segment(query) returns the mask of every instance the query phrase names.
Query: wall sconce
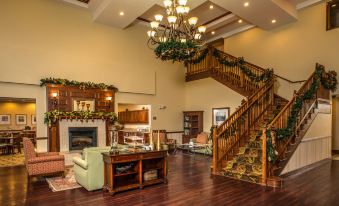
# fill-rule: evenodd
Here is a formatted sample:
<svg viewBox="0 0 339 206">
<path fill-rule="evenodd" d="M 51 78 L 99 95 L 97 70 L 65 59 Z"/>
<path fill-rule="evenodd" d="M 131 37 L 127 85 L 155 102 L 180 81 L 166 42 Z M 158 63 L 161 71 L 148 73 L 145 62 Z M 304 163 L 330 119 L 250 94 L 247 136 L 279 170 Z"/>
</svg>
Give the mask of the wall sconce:
<svg viewBox="0 0 339 206">
<path fill-rule="evenodd" d="M 57 96 L 58 98 L 58 93 L 56 92 L 52 92 L 51 96 L 52 94 L 52 104 L 54 108 L 57 106 L 58 106 L 58 101 Z"/>
<path fill-rule="evenodd" d="M 112 96 L 107 96 L 106 99 L 108 102 L 109 108 L 110 110 L 111 106 Z"/>
</svg>

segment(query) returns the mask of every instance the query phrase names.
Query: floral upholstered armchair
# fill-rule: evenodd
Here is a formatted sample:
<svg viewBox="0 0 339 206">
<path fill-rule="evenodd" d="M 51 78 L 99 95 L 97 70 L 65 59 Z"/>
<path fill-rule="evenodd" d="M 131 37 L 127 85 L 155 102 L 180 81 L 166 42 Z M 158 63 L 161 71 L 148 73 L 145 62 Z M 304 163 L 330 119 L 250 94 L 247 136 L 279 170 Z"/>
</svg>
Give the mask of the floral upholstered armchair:
<svg viewBox="0 0 339 206">
<path fill-rule="evenodd" d="M 25 163 L 28 174 L 28 176 L 41 176 L 54 174 L 59 173 L 63 175 L 65 170 L 65 165 L 64 156 L 56 152 L 42 153 L 36 153 L 34 149 L 34 146 L 30 139 L 26 138 L 23 138 L 23 143 L 25 159 Z"/>
</svg>

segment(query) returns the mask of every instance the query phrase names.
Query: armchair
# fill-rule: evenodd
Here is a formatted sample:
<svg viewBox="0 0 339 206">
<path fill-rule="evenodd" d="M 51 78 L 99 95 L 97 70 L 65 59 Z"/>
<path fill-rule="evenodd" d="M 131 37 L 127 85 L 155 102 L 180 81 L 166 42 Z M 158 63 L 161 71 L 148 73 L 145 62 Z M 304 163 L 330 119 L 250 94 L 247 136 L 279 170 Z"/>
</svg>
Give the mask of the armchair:
<svg viewBox="0 0 339 206">
<path fill-rule="evenodd" d="M 102 188 L 104 184 L 104 164 L 102 154 L 104 152 L 109 152 L 110 148 L 111 147 L 93 147 L 89 148 L 85 148 L 83 151 L 83 155 L 81 159 L 81 157 L 73 157 L 75 178 L 78 183 L 82 186 L 89 191 L 97 190 Z"/>
<path fill-rule="evenodd" d="M 158 135 L 158 131 L 159 131 L 160 142 L 162 146 L 163 149 L 171 151 L 175 151 L 176 147 L 176 140 L 174 139 L 168 139 L 167 136 L 166 130 L 157 130 L 153 130 L 153 135 L 152 133 L 153 139 L 153 141 L 156 145 Z"/>
<path fill-rule="evenodd" d="M 34 149 L 34 146 L 30 139 L 24 137 L 23 140 L 24 151 L 25 159 L 25 163 L 29 178 L 31 176 L 42 176 L 60 173 L 63 175 L 65 170 L 64 156 L 57 153 L 56 152 L 46 153 L 37 154 Z"/>
</svg>

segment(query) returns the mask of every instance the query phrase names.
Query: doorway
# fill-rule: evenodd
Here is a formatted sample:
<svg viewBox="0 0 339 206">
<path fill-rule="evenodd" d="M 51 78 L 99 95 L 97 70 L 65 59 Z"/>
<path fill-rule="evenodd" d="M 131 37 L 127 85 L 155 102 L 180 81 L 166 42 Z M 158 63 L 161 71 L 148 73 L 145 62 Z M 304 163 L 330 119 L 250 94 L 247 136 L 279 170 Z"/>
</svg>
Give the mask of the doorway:
<svg viewBox="0 0 339 206">
<path fill-rule="evenodd" d="M 9 167 L 13 166 L 24 165 L 24 159 L 22 139 L 25 137 L 29 138 L 36 146 L 36 99 L 22 98 L 0 97 L 0 167 Z"/>
</svg>

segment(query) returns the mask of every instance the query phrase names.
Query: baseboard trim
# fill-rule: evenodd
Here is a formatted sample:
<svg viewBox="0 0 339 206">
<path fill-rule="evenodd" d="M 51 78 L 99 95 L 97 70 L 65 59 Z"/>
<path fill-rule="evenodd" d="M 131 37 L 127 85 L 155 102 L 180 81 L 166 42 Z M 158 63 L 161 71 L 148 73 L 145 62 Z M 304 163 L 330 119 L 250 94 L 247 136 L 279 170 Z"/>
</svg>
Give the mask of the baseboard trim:
<svg viewBox="0 0 339 206">
<path fill-rule="evenodd" d="M 282 175 L 280 177 L 285 179 L 288 178 L 292 177 L 297 176 L 304 173 L 314 169 L 324 164 L 331 162 L 332 160 L 331 158 L 327 158 L 325 159 L 324 159 L 309 165 L 303 167 L 289 172 Z"/>
</svg>

